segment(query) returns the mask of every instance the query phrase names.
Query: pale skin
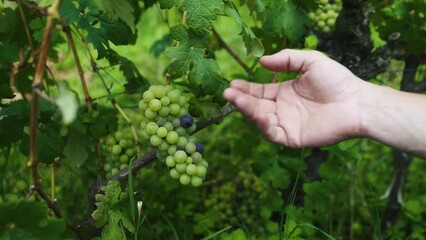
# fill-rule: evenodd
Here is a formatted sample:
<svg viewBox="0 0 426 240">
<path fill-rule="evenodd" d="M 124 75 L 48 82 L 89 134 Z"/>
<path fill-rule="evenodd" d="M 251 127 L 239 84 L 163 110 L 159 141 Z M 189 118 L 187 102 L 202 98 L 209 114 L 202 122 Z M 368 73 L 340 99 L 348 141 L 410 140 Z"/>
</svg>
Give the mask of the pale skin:
<svg viewBox="0 0 426 240">
<path fill-rule="evenodd" d="M 265 68 L 278 72 L 284 72 L 288 71 L 299 72 L 300 76 L 296 79 L 280 83 L 262 84 L 252 83 L 242 80 L 233 80 L 229 88 L 225 90 L 224 97 L 233 104 L 247 117 L 255 123 L 267 139 L 273 142 L 294 148 L 327 146 L 349 138 L 362 137 L 367 137 L 426 159 L 426 95 L 402 92 L 391 88 L 377 85 L 364 81 L 353 74 L 345 67 L 317 51 L 309 51 L 285 49 L 273 55 L 261 57 L 260 62 Z"/>
</svg>

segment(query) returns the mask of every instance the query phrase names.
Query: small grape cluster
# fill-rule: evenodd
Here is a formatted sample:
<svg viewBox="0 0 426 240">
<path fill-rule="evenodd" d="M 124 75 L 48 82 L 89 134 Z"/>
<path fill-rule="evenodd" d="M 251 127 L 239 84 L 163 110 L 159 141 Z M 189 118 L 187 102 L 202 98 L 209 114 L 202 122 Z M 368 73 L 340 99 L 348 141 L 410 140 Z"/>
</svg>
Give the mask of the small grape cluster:
<svg viewBox="0 0 426 240">
<path fill-rule="evenodd" d="M 148 90 L 143 93 L 143 98 L 139 103 L 139 109 L 143 111 L 145 120 L 140 125 L 143 130 L 144 138 L 149 139 L 149 145 L 157 150 L 157 158 L 163 160 L 170 170 L 170 176 L 175 179 L 179 179 L 180 183 L 184 185 L 190 184 L 196 187 L 201 185 L 206 176 L 208 165 L 207 161 L 202 158 L 203 145 L 196 142 L 195 137 L 189 135 L 196 129 L 193 117 L 188 114 L 188 110 L 189 104 L 187 99 L 180 90 L 169 86 L 153 85 Z"/>
<path fill-rule="evenodd" d="M 212 209 L 219 212 L 219 218 L 217 223 L 218 227 L 223 225 L 224 223 L 231 224 L 240 224 L 244 223 L 245 226 L 250 227 L 252 231 L 260 235 L 265 234 L 266 229 L 258 223 L 261 219 L 259 206 L 261 206 L 260 201 L 267 199 L 268 194 L 263 182 L 253 174 L 242 171 L 238 172 L 238 179 L 234 182 L 229 182 L 219 187 L 212 188 L 211 192 L 207 196 L 206 200 L 204 202 L 204 207 L 207 209 Z"/>
<path fill-rule="evenodd" d="M 329 32 L 334 28 L 337 16 L 341 9 L 341 0 L 320 0 L 320 6 L 317 10 L 313 12 L 309 12 L 308 17 L 314 22 L 316 27 L 322 31 L 325 32 Z"/>
<path fill-rule="evenodd" d="M 117 173 L 121 170 L 128 167 L 130 159 L 137 155 L 137 148 L 135 143 L 135 139 L 132 132 L 130 128 L 122 126 L 124 125 L 119 123 L 119 129 L 115 132 L 107 136 L 104 144 L 102 144 L 108 148 L 108 156 L 112 159 L 108 159 L 104 165 L 104 169 L 108 176 L 113 175 Z"/>
</svg>

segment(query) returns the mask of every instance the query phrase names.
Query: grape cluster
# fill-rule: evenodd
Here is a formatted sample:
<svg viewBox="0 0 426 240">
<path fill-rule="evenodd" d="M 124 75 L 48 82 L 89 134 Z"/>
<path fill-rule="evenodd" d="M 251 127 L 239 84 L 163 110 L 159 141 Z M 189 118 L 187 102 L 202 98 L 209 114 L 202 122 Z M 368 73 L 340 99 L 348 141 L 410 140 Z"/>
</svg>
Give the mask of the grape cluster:
<svg viewBox="0 0 426 240">
<path fill-rule="evenodd" d="M 242 224 L 252 229 L 250 230 L 259 235 L 264 235 L 266 230 L 262 224 L 259 224 L 261 220 L 260 211 L 261 201 L 267 198 L 268 194 L 263 182 L 253 174 L 242 171 L 238 172 L 238 179 L 234 182 L 228 182 L 219 187 L 214 187 L 207 196 L 203 206 L 207 209 L 213 209 L 219 213 L 219 218 L 216 223 L 217 227 L 223 226 L 223 224 L 228 224 L 232 225 L 237 224 Z"/>
<path fill-rule="evenodd" d="M 315 23 L 315 27 L 319 29 L 324 32 L 329 32 L 334 28 L 337 16 L 341 9 L 341 0 L 331 1 L 333 0 L 320 0 L 320 4 L 318 9 L 317 10 L 313 12 L 309 12 L 308 17 Z"/>
<path fill-rule="evenodd" d="M 163 160 L 170 170 L 170 176 L 175 179 L 179 179 L 180 183 L 184 185 L 190 184 L 196 187 L 201 185 L 206 176 L 208 165 L 207 161 L 202 158 L 203 145 L 196 142 L 196 139 L 190 135 L 196 128 L 193 117 L 188 114 L 188 109 L 189 105 L 187 99 L 180 90 L 169 86 L 153 85 L 148 90 L 143 93 L 143 98 L 139 103 L 139 108 L 144 114 L 144 120 L 140 125 L 143 130 L 143 134 L 144 138 L 149 139 L 149 145 L 157 150 L 157 158 Z"/>
</svg>

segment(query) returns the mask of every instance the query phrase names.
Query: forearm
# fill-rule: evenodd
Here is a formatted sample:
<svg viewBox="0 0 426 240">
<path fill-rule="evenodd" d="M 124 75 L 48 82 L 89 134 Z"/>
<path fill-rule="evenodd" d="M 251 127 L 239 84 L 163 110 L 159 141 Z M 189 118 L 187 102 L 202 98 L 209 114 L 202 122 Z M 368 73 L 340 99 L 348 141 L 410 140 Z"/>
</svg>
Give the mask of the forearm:
<svg viewBox="0 0 426 240">
<path fill-rule="evenodd" d="M 380 86 L 369 83 L 365 83 L 365 87 L 360 95 L 360 108 L 362 135 L 366 136 L 406 152 L 414 154 L 426 159 L 426 95 L 403 92 L 387 87 Z"/>
</svg>

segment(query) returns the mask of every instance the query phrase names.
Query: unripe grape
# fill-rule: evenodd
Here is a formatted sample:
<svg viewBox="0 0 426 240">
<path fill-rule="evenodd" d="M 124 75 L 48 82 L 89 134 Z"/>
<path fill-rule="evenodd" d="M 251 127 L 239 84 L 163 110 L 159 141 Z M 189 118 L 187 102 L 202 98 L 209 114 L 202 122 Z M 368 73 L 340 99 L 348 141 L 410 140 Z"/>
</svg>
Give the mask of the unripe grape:
<svg viewBox="0 0 426 240">
<path fill-rule="evenodd" d="M 203 181 L 203 179 L 199 177 L 195 176 L 192 176 L 191 179 L 191 185 L 195 187 L 197 187 L 201 186 L 201 185 Z"/>
<path fill-rule="evenodd" d="M 180 111 L 178 115 L 180 117 L 187 115 L 188 115 L 188 111 L 187 107 L 182 107 L 181 106 Z"/>
<path fill-rule="evenodd" d="M 187 143 L 185 146 L 185 151 L 189 154 L 193 154 L 196 150 L 196 144 L 192 143 Z"/>
<path fill-rule="evenodd" d="M 167 151 L 169 155 L 174 155 L 176 153 L 177 149 L 176 145 L 170 145 Z"/>
<path fill-rule="evenodd" d="M 159 115 L 165 117 L 169 115 L 170 111 L 169 107 L 165 106 L 162 106 L 160 110 L 158 112 Z"/>
<path fill-rule="evenodd" d="M 328 0 L 320 0 L 320 2 L 322 5 L 326 5 L 328 2 Z"/>
<path fill-rule="evenodd" d="M 328 17 L 328 15 L 326 13 L 322 12 L 319 17 L 319 19 L 325 21 Z"/>
<path fill-rule="evenodd" d="M 115 144 L 116 142 L 115 138 L 112 136 L 108 136 L 106 142 L 108 146 L 111 146 Z"/>
<path fill-rule="evenodd" d="M 14 203 L 18 202 L 19 198 L 16 194 L 12 194 L 8 193 L 4 195 L 4 197 L 5 201 L 11 204 L 16 204 Z"/>
<path fill-rule="evenodd" d="M 152 135 L 150 138 L 150 142 L 152 146 L 156 147 L 160 146 L 161 142 L 162 144 L 162 139 L 156 135 Z"/>
<path fill-rule="evenodd" d="M 140 100 L 142 101 L 139 101 L 138 108 L 143 111 L 145 111 L 149 106 L 144 100 Z"/>
<path fill-rule="evenodd" d="M 119 169 L 118 168 L 114 168 L 111 170 L 111 174 L 114 175 L 118 173 L 119 171 Z"/>
<path fill-rule="evenodd" d="M 160 110 L 162 106 L 160 100 L 156 99 L 152 99 L 154 100 L 151 100 L 149 104 L 149 108 L 153 111 L 156 112 Z"/>
<path fill-rule="evenodd" d="M 194 152 L 196 153 L 191 154 L 191 156 L 194 162 L 196 163 L 201 162 L 202 158 L 202 155 L 198 152 Z"/>
<path fill-rule="evenodd" d="M 198 177 L 205 178 L 207 172 L 207 168 L 204 166 L 200 166 L 202 165 L 198 166 L 197 165 L 197 170 L 196 174 Z"/>
<path fill-rule="evenodd" d="M 180 136 L 186 135 L 187 131 L 187 130 L 182 127 L 179 127 L 174 130 L 179 134 L 177 135 L 181 135 Z"/>
<path fill-rule="evenodd" d="M 175 179 L 179 179 L 181 175 L 175 168 L 172 168 L 170 171 L 170 176 Z"/>
<path fill-rule="evenodd" d="M 165 96 L 161 98 L 160 101 L 163 106 L 168 106 L 170 103 L 170 98 L 166 96 Z"/>
<path fill-rule="evenodd" d="M 166 128 L 164 127 L 159 127 L 156 134 L 157 134 L 158 137 L 162 138 L 166 137 L 168 132 Z"/>
<path fill-rule="evenodd" d="M 167 121 L 167 119 L 165 117 L 161 116 L 160 117 L 159 116 L 155 122 L 158 124 L 156 125 L 163 126 Z"/>
<path fill-rule="evenodd" d="M 193 162 L 193 161 L 192 157 L 187 157 L 186 161 L 184 162 L 187 164 L 192 164 Z"/>
<path fill-rule="evenodd" d="M 154 96 L 157 98 L 161 98 L 165 96 L 166 96 L 167 90 L 164 86 L 158 85 L 159 86 L 155 86 L 153 90 Z"/>
<path fill-rule="evenodd" d="M 143 95 L 143 99 L 145 103 L 148 103 L 156 97 L 154 96 L 153 92 L 148 90 L 149 91 L 145 91 Z"/>
<path fill-rule="evenodd" d="M 185 163 L 176 163 L 176 164 L 175 168 L 178 172 L 182 174 L 186 172 L 186 170 L 187 164 Z M 174 161 L 176 162 L 176 160 Z"/>
<path fill-rule="evenodd" d="M 187 155 L 185 151 L 179 150 L 175 152 L 174 156 L 174 160 L 178 163 L 182 163 L 186 161 Z"/>
<path fill-rule="evenodd" d="M 176 89 L 174 89 L 172 90 L 167 93 L 167 97 L 169 97 L 171 103 L 175 103 L 179 102 L 180 95 L 180 91 Z"/>
<path fill-rule="evenodd" d="M 179 99 L 178 104 L 181 106 L 185 106 L 187 104 L 187 100 L 184 96 L 180 96 Z"/>
<path fill-rule="evenodd" d="M 327 25 L 330 27 L 334 27 L 335 23 L 335 19 L 328 19 L 327 21 Z"/>
<path fill-rule="evenodd" d="M 119 131 L 116 131 L 114 134 L 114 139 L 115 137 L 116 141 L 119 141 L 124 138 L 124 136 L 123 132 Z"/>
<path fill-rule="evenodd" d="M 176 128 L 180 127 L 181 126 L 180 119 L 178 118 L 173 118 L 172 123 L 173 127 Z"/>
<path fill-rule="evenodd" d="M 149 122 L 146 127 L 146 130 L 148 134 L 152 135 L 156 134 L 159 128 L 157 124 L 154 122 Z"/>
<path fill-rule="evenodd" d="M 196 174 L 197 172 L 197 166 L 194 164 L 189 164 L 186 168 L 186 173 L 191 176 Z"/>
<path fill-rule="evenodd" d="M 162 141 L 162 142 L 158 148 L 160 151 L 165 152 L 169 149 L 169 145 L 166 141 Z"/>
<path fill-rule="evenodd" d="M 173 167 L 177 164 L 176 163 L 173 156 L 167 156 L 166 161 L 166 165 L 169 167 Z"/>
<path fill-rule="evenodd" d="M 112 148 L 112 154 L 116 155 L 120 155 L 120 154 L 122 150 L 122 148 L 118 145 L 114 145 Z"/>
<path fill-rule="evenodd" d="M 125 150 L 125 154 L 130 157 L 132 157 L 136 155 L 136 150 L 133 148 L 128 148 Z"/>
<path fill-rule="evenodd" d="M 120 156 L 120 162 L 123 163 L 128 163 L 129 161 L 129 156 L 123 154 L 123 155 Z"/>
<path fill-rule="evenodd" d="M 121 164 L 120 166 L 120 170 L 127 169 L 128 168 L 128 164 Z"/>
<path fill-rule="evenodd" d="M 206 167 L 207 169 L 209 165 L 207 161 L 203 160 L 200 162 L 200 165 Z"/>
<path fill-rule="evenodd" d="M 144 122 L 144 121 L 140 123 L 140 128 L 142 129 L 146 129 L 147 123 L 148 122 Z"/>
<path fill-rule="evenodd" d="M 104 171 L 109 172 L 111 169 L 111 165 L 109 163 L 105 163 L 104 166 Z"/>
<path fill-rule="evenodd" d="M 129 145 L 127 140 L 125 139 L 121 139 L 123 140 L 120 140 L 119 144 L 121 148 L 127 148 Z"/>
<path fill-rule="evenodd" d="M 169 106 L 169 114 L 172 115 L 178 115 L 180 112 L 180 105 L 176 103 L 171 103 Z"/>
<path fill-rule="evenodd" d="M 145 111 L 145 117 L 150 120 L 156 119 L 155 118 L 157 115 L 157 113 L 153 111 L 149 108 L 148 107 Z"/>
<path fill-rule="evenodd" d="M 165 127 L 168 132 L 175 130 L 174 129 L 173 125 L 169 122 L 166 122 L 163 127 Z"/>
<path fill-rule="evenodd" d="M 183 185 L 188 185 L 191 181 L 191 177 L 190 177 L 186 174 L 182 174 L 179 179 L 180 183 Z"/>
<path fill-rule="evenodd" d="M 196 129 L 197 128 L 196 124 L 193 124 L 190 128 L 189 127 L 187 131 L 190 133 L 193 133 Z"/>
<path fill-rule="evenodd" d="M 318 21 L 317 25 L 318 23 L 318 27 L 322 28 L 325 27 L 325 21 L 321 20 L 322 21 Z"/>
<path fill-rule="evenodd" d="M 176 144 L 178 142 L 179 138 L 178 134 L 174 131 L 170 131 L 170 133 L 169 131 L 166 137 L 166 141 L 170 144 Z"/>
<path fill-rule="evenodd" d="M 186 137 L 179 137 L 177 144 L 177 145 L 182 147 L 186 146 L 186 145 L 188 142 Z"/>
</svg>

